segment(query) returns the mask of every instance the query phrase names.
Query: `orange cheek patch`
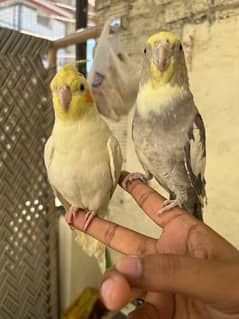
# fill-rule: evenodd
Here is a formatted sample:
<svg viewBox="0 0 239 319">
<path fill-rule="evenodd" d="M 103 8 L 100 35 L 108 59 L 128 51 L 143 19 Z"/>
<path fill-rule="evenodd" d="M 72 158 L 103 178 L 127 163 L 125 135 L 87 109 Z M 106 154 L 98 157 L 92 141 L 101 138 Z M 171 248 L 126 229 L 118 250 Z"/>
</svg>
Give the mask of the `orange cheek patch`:
<svg viewBox="0 0 239 319">
<path fill-rule="evenodd" d="M 85 95 L 85 99 L 86 103 L 91 104 L 95 103 L 94 102 L 93 98 L 90 91 L 88 90 L 86 90 Z"/>
</svg>

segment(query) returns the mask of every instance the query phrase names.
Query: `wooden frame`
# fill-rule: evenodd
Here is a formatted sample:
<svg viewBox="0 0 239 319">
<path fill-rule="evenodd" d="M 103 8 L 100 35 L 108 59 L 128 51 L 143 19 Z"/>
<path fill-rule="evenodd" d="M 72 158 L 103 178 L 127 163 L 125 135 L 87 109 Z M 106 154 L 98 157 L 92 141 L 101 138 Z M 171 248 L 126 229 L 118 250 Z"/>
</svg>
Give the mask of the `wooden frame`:
<svg viewBox="0 0 239 319">
<path fill-rule="evenodd" d="M 56 40 L 52 42 L 48 50 L 48 61 L 49 67 L 55 67 L 57 58 L 56 59 L 57 54 L 57 50 L 61 48 L 65 48 L 65 47 L 79 43 L 85 42 L 87 40 L 93 38 L 98 38 L 102 30 L 102 26 L 96 26 L 94 27 L 90 27 L 70 34 L 62 38 Z M 113 27 L 110 31 L 113 33 L 114 32 Z"/>
</svg>

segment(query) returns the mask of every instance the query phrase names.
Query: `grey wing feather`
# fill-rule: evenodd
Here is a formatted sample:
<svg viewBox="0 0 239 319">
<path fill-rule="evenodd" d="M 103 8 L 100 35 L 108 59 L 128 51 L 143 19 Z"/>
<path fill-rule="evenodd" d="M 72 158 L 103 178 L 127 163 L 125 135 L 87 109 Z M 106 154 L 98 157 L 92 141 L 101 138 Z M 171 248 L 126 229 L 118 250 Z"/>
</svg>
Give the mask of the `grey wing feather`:
<svg viewBox="0 0 239 319">
<path fill-rule="evenodd" d="M 188 141 L 185 146 L 185 156 L 184 160 L 185 166 L 191 185 L 196 191 L 199 198 L 203 202 L 206 195 L 205 188 L 205 184 L 206 184 L 204 176 L 206 161 L 205 130 L 204 126 L 203 121 L 199 113 L 197 113 L 194 119 L 193 125 L 188 134 Z"/>
<path fill-rule="evenodd" d="M 116 186 L 117 185 L 121 170 L 122 164 L 122 158 L 120 146 L 118 141 L 112 134 L 107 141 L 107 145 L 109 156 L 109 161 L 111 174 L 113 187 L 112 192 L 112 194 Z"/>
</svg>

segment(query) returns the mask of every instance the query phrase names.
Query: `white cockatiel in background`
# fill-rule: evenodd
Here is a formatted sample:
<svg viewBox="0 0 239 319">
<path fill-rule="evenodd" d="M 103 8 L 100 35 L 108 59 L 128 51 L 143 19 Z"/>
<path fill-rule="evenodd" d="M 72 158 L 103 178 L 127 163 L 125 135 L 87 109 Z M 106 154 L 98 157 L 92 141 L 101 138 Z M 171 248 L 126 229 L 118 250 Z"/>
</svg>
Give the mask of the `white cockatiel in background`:
<svg viewBox="0 0 239 319">
<path fill-rule="evenodd" d="M 99 115 L 94 102 L 89 85 L 83 75 L 79 74 L 72 65 L 64 65 L 56 74 L 51 83 L 51 87 L 55 117 L 54 127 L 52 133 L 45 146 L 44 158 L 49 180 L 55 194 L 59 198 L 66 210 L 66 220 L 70 226 L 74 217 L 79 208 L 86 211 L 85 223 L 84 230 L 86 230 L 95 214 L 103 215 L 104 217 L 107 213 L 107 208 L 111 197 L 117 184 L 121 169 L 122 163 L 121 150 L 118 142 L 103 119 Z M 104 249 L 102 244 L 84 234 L 79 232 L 78 238 L 82 247 L 89 255 L 93 255 L 100 258 Z"/>
<path fill-rule="evenodd" d="M 206 195 L 205 190 L 205 180 L 204 175 L 206 158 L 205 141 L 205 130 L 203 121 L 194 103 L 193 96 L 190 90 L 186 65 L 182 44 L 172 32 L 161 32 L 151 36 L 148 40 L 144 52 L 145 56 L 133 123 L 132 133 L 137 155 L 145 171 L 145 175 L 138 173 L 129 174 L 124 183 L 134 179 L 139 178 L 147 181 L 154 177 L 162 187 L 169 192 L 170 198 L 164 202 L 164 207 L 159 211 L 162 212 L 176 206 L 182 207 L 199 219 L 202 219 L 202 209 Z"/>
</svg>

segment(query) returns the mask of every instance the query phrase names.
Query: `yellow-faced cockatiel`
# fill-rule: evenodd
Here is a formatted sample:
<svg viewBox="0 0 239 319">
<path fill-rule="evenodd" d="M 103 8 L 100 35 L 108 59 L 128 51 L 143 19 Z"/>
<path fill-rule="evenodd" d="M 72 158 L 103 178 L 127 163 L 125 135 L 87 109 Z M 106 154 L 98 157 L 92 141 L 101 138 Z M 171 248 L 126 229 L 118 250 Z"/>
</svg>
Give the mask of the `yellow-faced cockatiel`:
<svg viewBox="0 0 239 319">
<path fill-rule="evenodd" d="M 99 214 L 104 216 L 107 212 L 107 207 L 118 181 L 122 164 L 122 160 L 120 148 L 118 141 L 113 135 L 111 131 L 103 119 L 99 115 L 94 102 L 89 85 L 83 75 L 78 73 L 73 65 L 64 65 L 56 74 L 51 83 L 51 87 L 55 117 L 54 127 L 52 133 L 45 146 L 45 150 L 44 157 L 49 181 L 56 195 L 60 200 L 67 211 L 66 214 L 66 220 L 71 226 L 72 220 L 79 209 L 84 209 L 86 213 L 84 230 L 86 230 L 94 215 Z M 78 238 L 83 248 L 90 255 L 94 255 L 98 258 L 102 253 L 102 244 L 84 234 L 79 232 Z"/>
<path fill-rule="evenodd" d="M 205 180 L 204 176 L 206 156 L 205 143 L 205 130 L 203 121 L 194 103 L 193 96 L 190 90 L 186 65 L 182 44 L 172 32 L 161 32 L 151 36 L 148 40 L 144 51 L 145 55 L 139 90 L 136 103 L 136 109 L 133 121 L 132 133 L 137 155 L 145 171 L 145 175 L 137 173 L 129 175 L 124 182 L 137 178 L 148 180 L 154 177 L 163 188 L 169 192 L 171 198 L 165 201 L 160 213 L 177 205 L 192 213 L 196 217 L 202 220 L 202 209 L 206 195 L 205 190 Z"/>
</svg>

